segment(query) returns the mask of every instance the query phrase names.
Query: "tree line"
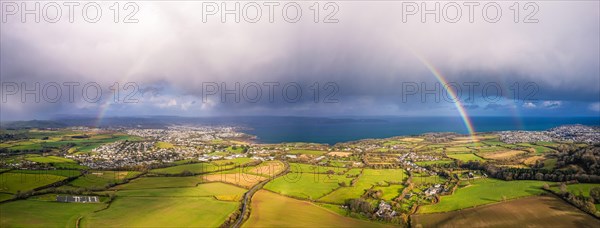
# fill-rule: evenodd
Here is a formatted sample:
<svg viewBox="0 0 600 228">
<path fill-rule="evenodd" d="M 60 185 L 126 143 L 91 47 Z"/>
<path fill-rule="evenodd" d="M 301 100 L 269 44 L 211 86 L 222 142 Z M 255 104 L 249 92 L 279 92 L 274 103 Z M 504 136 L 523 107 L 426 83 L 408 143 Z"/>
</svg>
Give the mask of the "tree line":
<svg viewBox="0 0 600 228">
<path fill-rule="evenodd" d="M 558 182 L 576 181 L 584 183 L 600 183 L 600 145 L 596 145 L 583 148 L 574 148 L 556 154 L 557 164 L 554 169 L 547 169 L 536 166 L 529 168 L 500 167 L 492 164 L 475 161 L 472 161 L 459 165 L 463 168 L 469 169 L 482 170 L 492 177 L 504 180 L 538 180 Z"/>
</svg>

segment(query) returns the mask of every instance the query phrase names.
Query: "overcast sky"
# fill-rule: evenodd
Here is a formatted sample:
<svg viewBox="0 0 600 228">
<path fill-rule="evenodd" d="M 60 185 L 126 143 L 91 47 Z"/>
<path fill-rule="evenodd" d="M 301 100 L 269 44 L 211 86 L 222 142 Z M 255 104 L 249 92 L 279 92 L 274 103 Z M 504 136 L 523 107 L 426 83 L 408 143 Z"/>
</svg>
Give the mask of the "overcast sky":
<svg viewBox="0 0 600 228">
<path fill-rule="evenodd" d="M 415 116 L 432 115 L 455 116 L 458 112 L 453 102 L 446 100 L 447 93 L 439 89 L 440 102 L 436 102 L 434 95 L 425 95 L 426 101 L 421 100 L 422 88 L 414 94 L 407 95 L 407 85 L 427 86 L 429 90 L 434 89 L 438 81 L 427 65 L 434 67 L 449 81 L 461 86 L 460 97 L 469 115 L 495 115 L 600 116 L 600 6 L 598 1 L 548 1 L 526 8 L 520 3 L 519 23 L 514 22 L 513 2 L 499 2 L 503 14 L 496 23 L 487 22 L 482 14 L 483 2 L 474 9 L 473 23 L 469 23 L 468 8 L 460 3 L 463 17 L 456 23 L 448 23 L 442 16 L 437 24 L 433 15 L 428 15 L 424 24 L 419 13 L 408 15 L 404 23 L 402 2 L 368 1 L 337 2 L 337 10 L 331 19 L 337 19 L 338 23 L 323 23 L 325 16 L 335 11 L 335 6 L 324 7 L 326 2 L 320 2 L 319 23 L 314 23 L 314 12 L 309 8 L 314 2 L 300 2 L 302 16 L 297 23 L 288 23 L 282 15 L 283 2 L 274 7 L 273 24 L 268 21 L 269 8 L 261 1 L 262 17 L 257 23 L 249 23 L 242 18 L 238 24 L 230 14 L 224 24 L 219 11 L 206 16 L 207 22 L 203 22 L 202 2 L 136 2 L 140 9 L 133 17 L 138 23 L 123 23 L 124 18 L 134 7 L 120 10 L 119 24 L 113 21 L 112 2 L 101 3 L 102 16 L 97 23 L 89 23 L 81 16 L 83 4 L 75 8 L 74 23 L 69 23 L 67 6 L 62 6 L 62 17 L 56 24 L 45 21 L 43 16 L 38 24 L 32 15 L 26 15 L 26 23 L 21 22 L 20 12 L 12 15 L 13 8 L 2 1 L 1 44 L 2 120 L 50 118 L 62 114 L 95 116 L 105 107 L 107 116 L 153 115 L 211 116 L 218 115 L 288 115 L 317 116 L 362 115 L 398 115 Z M 41 98 L 38 104 L 31 95 L 22 103 L 21 89 L 14 93 L 13 83 L 34 88 L 36 82 L 47 88 L 50 99 Z M 83 84 L 96 82 L 103 89 L 101 98 L 90 103 L 81 96 Z M 69 101 L 68 88 L 63 86 L 59 101 L 51 102 L 55 90 L 51 83 L 79 82 L 73 102 Z M 235 88 L 236 81 L 240 83 L 241 102 L 235 102 L 233 95 L 227 95 L 225 103 L 221 100 L 220 93 L 224 84 L 230 90 Z M 122 88 L 126 82 L 134 82 L 138 88 L 134 96 L 136 103 L 121 102 L 134 87 Z M 120 85 L 120 101 L 115 103 L 109 87 L 115 83 Z M 465 101 L 469 92 L 465 83 L 479 83 L 474 90 L 475 101 Z M 255 15 L 253 5 L 246 7 L 249 19 Z M 303 95 L 295 101 L 296 91 L 294 85 L 299 85 Z M 447 19 L 455 15 L 453 7 L 447 6 Z M 537 23 L 522 23 L 530 13 Z M 515 90 L 519 91 L 519 97 L 532 99 L 514 101 Z M 260 85 L 262 96 L 256 100 L 256 85 Z M 290 6 L 287 19 L 295 17 L 294 8 Z M 265 84 L 279 82 L 272 92 Z M 494 18 L 493 8 L 488 8 L 488 18 Z M 205 89 L 214 89 L 213 85 L 218 85 L 215 95 Z M 94 97 L 95 90 L 90 89 L 87 97 Z M 315 103 L 315 87 L 320 93 Z M 496 88 L 500 88 L 503 94 L 499 97 Z M 440 9 L 449 2 L 440 2 Z M 274 91 L 272 99 L 267 95 Z"/>
</svg>

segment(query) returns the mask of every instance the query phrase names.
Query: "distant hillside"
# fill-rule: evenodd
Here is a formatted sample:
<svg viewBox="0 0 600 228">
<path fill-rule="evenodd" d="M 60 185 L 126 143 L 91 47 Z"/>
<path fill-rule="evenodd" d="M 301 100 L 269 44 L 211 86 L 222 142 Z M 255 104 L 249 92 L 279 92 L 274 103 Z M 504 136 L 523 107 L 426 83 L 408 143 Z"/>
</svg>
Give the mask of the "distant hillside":
<svg viewBox="0 0 600 228">
<path fill-rule="evenodd" d="M 67 125 L 63 123 L 55 121 L 43 120 L 32 120 L 28 121 L 18 121 L 4 122 L 0 123 L 0 128 L 3 129 L 22 129 L 43 128 L 62 128 L 67 127 Z"/>
</svg>

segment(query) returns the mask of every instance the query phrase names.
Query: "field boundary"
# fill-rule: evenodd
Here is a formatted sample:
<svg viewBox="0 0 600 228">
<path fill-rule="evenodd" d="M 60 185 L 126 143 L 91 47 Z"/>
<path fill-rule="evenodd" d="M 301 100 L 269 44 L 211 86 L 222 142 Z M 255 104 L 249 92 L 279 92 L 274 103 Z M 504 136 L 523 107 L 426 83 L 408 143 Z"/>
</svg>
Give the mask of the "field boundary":
<svg viewBox="0 0 600 228">
<path fill-rule="evenodd" d="M 231 225 L 231 227 L 240 228 L 243 223 L 249 216 L 245 215 L 247 214 L 249 215 L 251 209 L 249 205 L 251 201 L 252 196 L 259 190 L 263 188 L 269 181 L 287 174 L 290 171 L 290 167 L 288 163 L 284 162 L 285 169 L 283 171 L 276 175 L 270 178 L 259 183 L 253 187 L 247 192 L 244 195 L 239 209 L 240 213 L 234 224 Z M 221 225 L 221 227 L 226 226 L 227 221 L 225 223 Z"/>
<path fill-rule="evenodd" d="M 543 190 L 552 194 L 550 195 L 552 195 L 566 202 L 570 205 L 585 213 L 590 215 L 596 218 L 600 219 L 600 213 L 597 214 L 591 213 L 580 208 L 576 205 L 570 201 L 566 199 L 559 194 L 549 189 L 545 189 Z"/>
<path fill-rule="evenodd" d="M 497 204 L 504 203 L 515 200 L 531 197 L 545 196 L 548 194 L 542 193 L 535 195 L 530 195 L 524 196 L 508 199 L 505 201 L 494 202 L 482 204 L 479 205 L 462 208 L 455 210 L 451 210 L 442 212 L 422 213 L 414 213 L 417 214 L 440 214 L 450 212 L 460 211 L 462 210 L 476 208 L 482 206 L 492 205 Z M 440 201 L 439 199 L 438 203 L 442 201 L 440 196 Z"/>
</svg>

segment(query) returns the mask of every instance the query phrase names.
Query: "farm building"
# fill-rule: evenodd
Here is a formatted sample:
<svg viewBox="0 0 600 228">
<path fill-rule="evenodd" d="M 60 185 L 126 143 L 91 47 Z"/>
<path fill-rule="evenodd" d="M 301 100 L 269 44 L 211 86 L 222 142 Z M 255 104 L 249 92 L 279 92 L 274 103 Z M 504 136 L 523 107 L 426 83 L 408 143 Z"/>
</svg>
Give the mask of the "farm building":
<svg viewBox="0 0 600 228">
<path fill-rule="evenodd" d="M 62 195 L 57 195 L 56 197 L 56 201 L 59 202 L 78 203 L 98 203 L 100 202 L 98 196 L 82 196 Z"/>
</svg>

